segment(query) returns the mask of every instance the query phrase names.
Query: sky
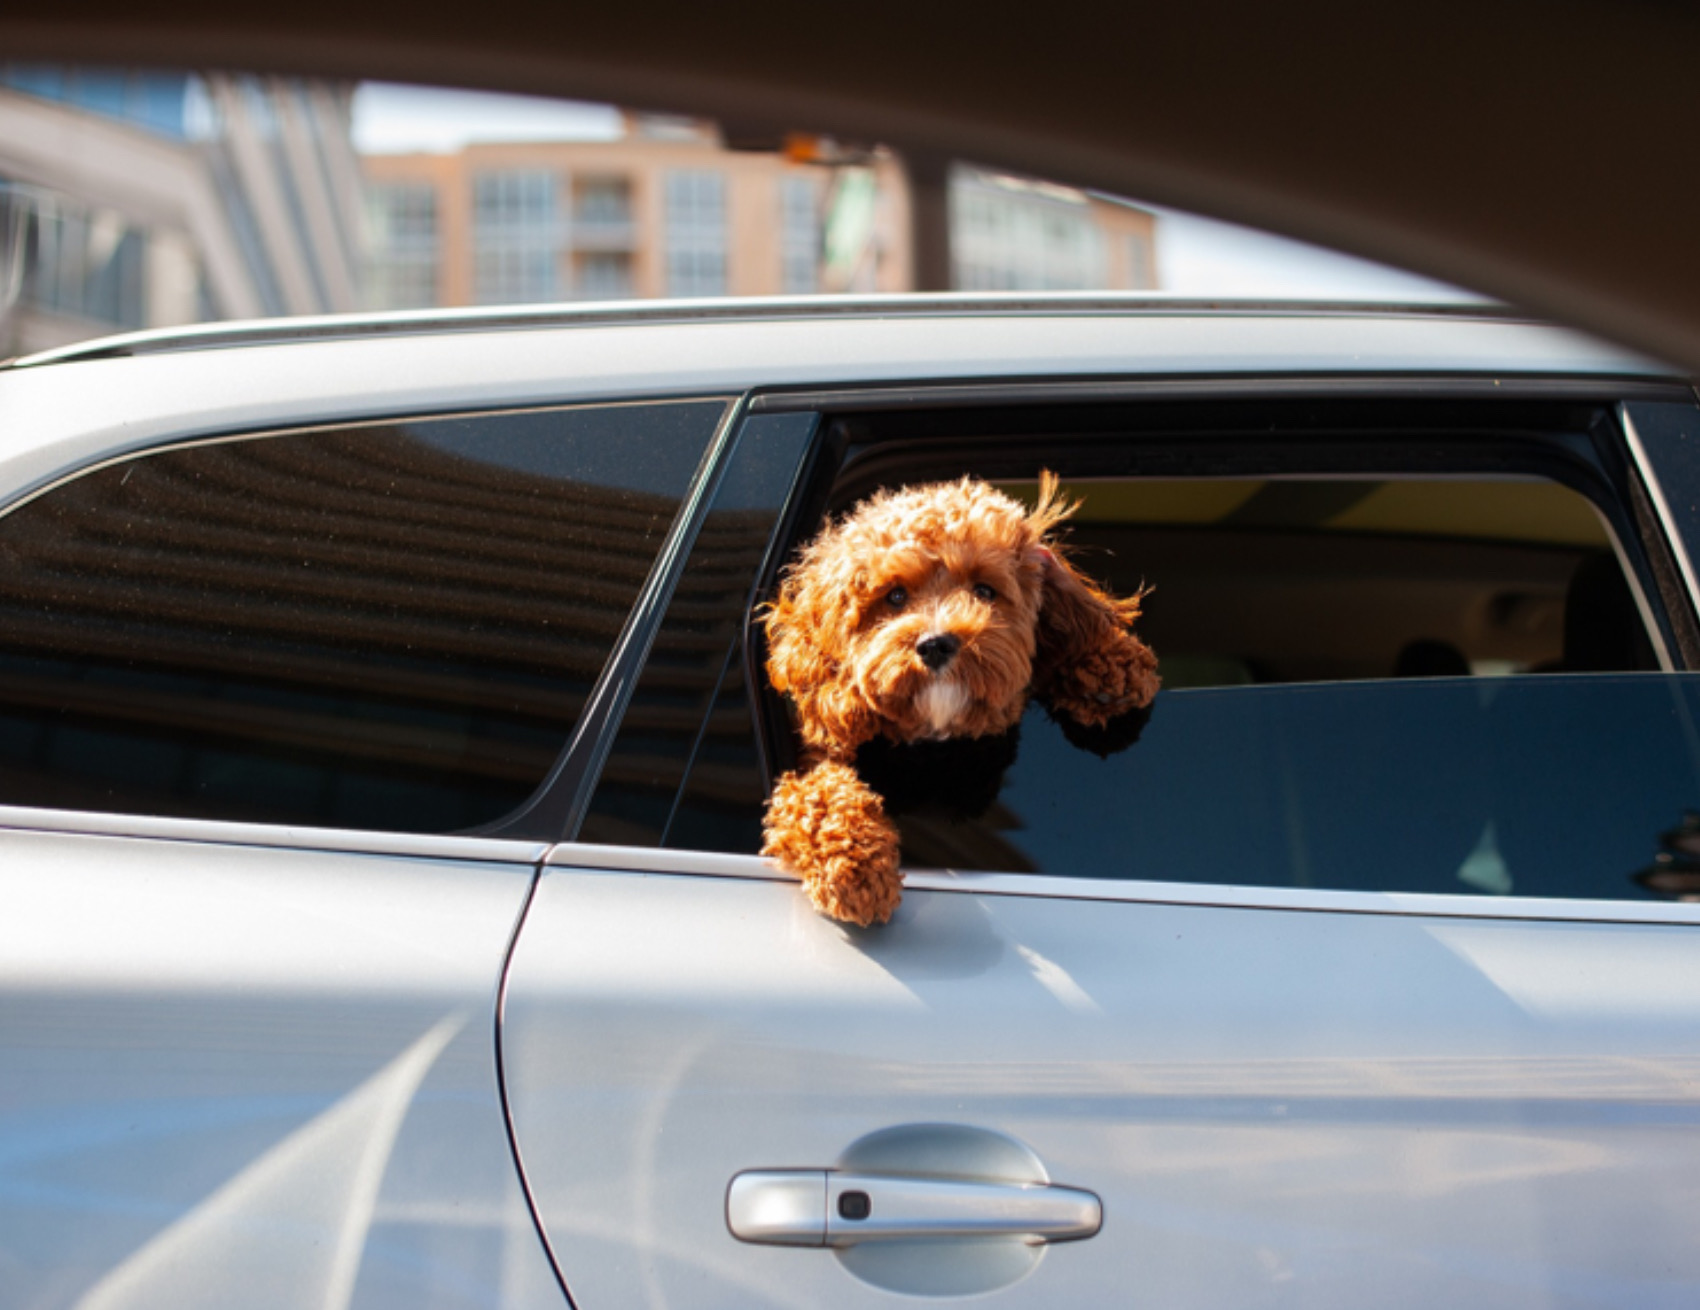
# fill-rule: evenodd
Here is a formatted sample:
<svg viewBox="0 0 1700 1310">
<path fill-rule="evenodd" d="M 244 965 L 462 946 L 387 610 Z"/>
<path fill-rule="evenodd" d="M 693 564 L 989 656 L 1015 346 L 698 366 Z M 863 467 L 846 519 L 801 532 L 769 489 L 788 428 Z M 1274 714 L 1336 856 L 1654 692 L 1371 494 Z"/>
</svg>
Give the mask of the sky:
<svg viewBox="0 0 1700 1310">
<path fill-rule="evenodd" d="M 610 106 L 532 97 L 366 82 L 359 87 L 354 101 L 353 134 L 355 147 L 360 153 L 451 152 L 470 142 L 499 141 L 616 140 L 621 133 L 621 114 Z"/>
<path fill-rule="evenodd" d="M 1157 257 L 1159 282 L 1164 291 L 1197 296 L 1360 297 L 1405 301 L 1479 299 L 1457 288 L 1410 273 L 1268 233 L 1175 210 L 1145 204 L 1157 217 Z"/>
<path fill-rule="evenodd" d="M 1160 290 L 1191 296 L 1371 298 L 1401 300 L 1455 300 L 1468 294 L 1431 280 L 1277 236 L 1175 210 L 1136 202 L 1158 215 L 1157 258 Z M 610 106 L 558 100 L 374 83 L 362 84 L 354 101 L 354 143 L 361 153 L 450 152 L 473 141 L 614 140 L 621 134 L 621 114 Z"/>
</svg>

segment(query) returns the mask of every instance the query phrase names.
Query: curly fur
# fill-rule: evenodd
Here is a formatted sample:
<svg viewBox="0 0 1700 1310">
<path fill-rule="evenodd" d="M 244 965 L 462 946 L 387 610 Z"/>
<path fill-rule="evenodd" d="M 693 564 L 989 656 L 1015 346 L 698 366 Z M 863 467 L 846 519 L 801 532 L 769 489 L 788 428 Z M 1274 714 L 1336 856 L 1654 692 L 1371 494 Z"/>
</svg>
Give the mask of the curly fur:
<svg viewBox="0 0 1700 1310">
<path fill-rule="evenodd" d="M 779 779 L 766 816 L 764 852 L 800 877 L 815 906 L 833 917 L 863 925 L 886 921 L 902 896 L 896 832 L 880 798 L 855 768 L 860 748 L 877 739 L 897 744 L 983 738 L 1011 732 L 1031 696 L 1100 743 L 1119 739 L 1121 724 L 1148 707 L 1159 686 L 1155 656 L 1130 630 L 1140 611 L 1140 597 L 1111 597 L 1069 563 L 1054 535 L 1077 507 L 1060 496 L 1055 476 L 1045 472 L 1033 510 L 975 479 L 879 492 L 803 547 L 765 614 L 770 682 L 791 698 L 804 748 L 803 767 Z"/>
<path fill-rule="evenodd" d="M 901 895 L 897 830 L 886 814 L 882 800 L 846 765 L 825 761 L 813 769 L 786 774 L 778 781 L 767 810 L 764 853 L 803 875 L 807 893 L 817 909 L 834 918 L 863 925 L 888 920 Z"/>
</svg>

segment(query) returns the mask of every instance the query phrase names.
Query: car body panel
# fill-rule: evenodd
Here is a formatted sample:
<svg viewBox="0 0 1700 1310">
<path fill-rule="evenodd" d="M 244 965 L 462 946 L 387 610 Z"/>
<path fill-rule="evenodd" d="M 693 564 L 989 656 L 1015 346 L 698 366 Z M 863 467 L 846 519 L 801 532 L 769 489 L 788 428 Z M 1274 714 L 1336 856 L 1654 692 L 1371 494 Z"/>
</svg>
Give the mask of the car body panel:
<svg viewBox="0 0 1700 1310">
<path fill-rule="evenodd" d="M 1160 1305 L 1358 1307 L 1371 1287 L 1379 1306 L 1686 1305 L 1700 1290 L 1700 1259 L 1683 1228 L 1700 1171 L 1695 1099 L 1700 1083 L 1700 939 L 1691 926 L 1606 925 L 1004 896 L 915 885 L 890 926 L 861 932 L 825 921 L 782 883 L 576 867 L 563 847 L 539 887 L 508 981 L 503 1040 L 516 1135 L 543 1225 L 578 1306 L 860 1306 L 893 1302 L 828 1250 L 740 1244 L 729 1235 L 722 1207 L 727 1183 L 744 1169 L 827 1168 L 858 1138 L 902 1124 L 944 1123 L 1004 1132 L 1033 1149 L 1054 1181 L 1103 1198 L 1103 1231 L 1055 1248 L 997 1304 L 1099 1304 L 1125 1294 Z"/>
<path fill-rule="evenodd" d="M 533 879 L 529 848 L 477 842 L 459 858 L 389 852 L 281 849 L 242 842 L 233 825 L 179 825 L 188 839 L 0 830 L 0 1305 L 273 1306 L 558 1305 L 559 1296 L 514 1174 L 493 1064 L 490 1015 L 508 941 Z"/>
</svg>

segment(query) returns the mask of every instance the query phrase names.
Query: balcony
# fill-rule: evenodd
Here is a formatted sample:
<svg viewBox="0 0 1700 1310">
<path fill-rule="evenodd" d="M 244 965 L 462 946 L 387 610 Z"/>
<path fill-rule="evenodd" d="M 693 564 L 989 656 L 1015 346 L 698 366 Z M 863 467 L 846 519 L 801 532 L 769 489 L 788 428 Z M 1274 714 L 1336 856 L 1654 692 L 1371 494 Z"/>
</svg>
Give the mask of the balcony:
<svg viewBox="0 0 1700 1310">
<path fill-rule="evenodd" d="M 637 247 L 637 226 L 629 216 L 623 217 L 574 217 L 570 235 L 571 246 L 575 251 L 590 252 L 631 252 Z"/>
</svg>

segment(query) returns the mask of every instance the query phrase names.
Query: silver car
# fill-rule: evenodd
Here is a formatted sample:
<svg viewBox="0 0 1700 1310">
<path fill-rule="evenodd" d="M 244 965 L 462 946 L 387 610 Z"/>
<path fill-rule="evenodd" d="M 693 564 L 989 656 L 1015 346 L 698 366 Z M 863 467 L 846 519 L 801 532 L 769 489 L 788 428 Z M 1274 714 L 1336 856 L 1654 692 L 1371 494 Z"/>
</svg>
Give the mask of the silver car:
<svg viewBox="0 0 1700 1310">
<path fill-rule="evenodd" d="M 0 368 L 0 1307 L 853 1307 L 978 1298 L 995 1306 L 1689 1307 L 1700 1291 L 1700 771 L 1700 627 L 1691 557 L 1700 527 L 1700 408 L 1686 376 L 1496 310 L 947 297 L 328 320 L 115 337 Z M 1087 568 L 1115 588 L 1152 587 L 1143 628 L 1166 682 L 1140 742 L 1100 758 L 1033 713 L 997 803 L 978 821 L 906 814 L 907 898 L 889 926 L 854 930 L 819 917 L 759 851 L 763 799 L 796 750 L 750 619 L 799 542 L 875 488 L 974 473 L 1024 495 L 1049 468 L 1083 501 L 1071 535 Z"/>
</svg>

